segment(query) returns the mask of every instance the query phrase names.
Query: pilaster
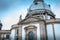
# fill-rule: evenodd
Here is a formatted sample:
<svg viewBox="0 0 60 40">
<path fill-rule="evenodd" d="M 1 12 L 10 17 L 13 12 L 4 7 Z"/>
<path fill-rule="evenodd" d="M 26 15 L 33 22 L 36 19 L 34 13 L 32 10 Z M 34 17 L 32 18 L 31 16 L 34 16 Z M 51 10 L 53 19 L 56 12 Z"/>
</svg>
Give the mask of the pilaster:
<svg viewBox="0 0 60 40">
<path fill-rule="evenodd" d="M 54 40 L 56 40 L 55 31 L 54 27 L 54 23 L 52 23 L 52 27 L 53 31 Z"/>
<path fill-rule="evenodd" d="M 15 40 L 17 40 L 18 36 L 17 31 L 19 29 L 15 28 Z"/>
<path fill-rule="evenodd" d="M 22 25 L 19 25 L 19 38 L 18 36 L 19 40 L 22 40 Z"/>
<path fill-rule="evenodd" d="M 39 39 L 43 40 L 46 40 L 46 30 L 44 21 L 41 21 L 40 24 L 40 34 L 41 38 Z"/>
</svg>

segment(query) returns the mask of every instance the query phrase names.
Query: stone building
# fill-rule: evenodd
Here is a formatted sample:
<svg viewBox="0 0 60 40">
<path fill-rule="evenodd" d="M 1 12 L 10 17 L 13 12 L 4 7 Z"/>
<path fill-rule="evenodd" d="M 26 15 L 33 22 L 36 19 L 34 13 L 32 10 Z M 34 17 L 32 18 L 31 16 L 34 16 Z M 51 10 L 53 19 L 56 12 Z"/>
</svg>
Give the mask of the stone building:
<svg viewBox="0 0 60 40">
<path fill-rule="evenodd" d="M 22 20 L 22 16 L 20 16 L 20 19 L 18 23 L 13 25 L 12 26 L 11 32 L 14 28 L 15 29 L 15 33 L 14 40 L 48 40 L 49 39 L 48 36 L 50 35 L 46 34 L 49 32 L 47 32 L 48 30 L 47 29 L 47 25 L 49 25 L 50 24 L 52 28 L 53 32 L 53 40 L 56 40 L 55 32 L 54 25 L 56 24 L 60 24 L 60 18 L 55 18 L 55 14 L 51 11 L 50 5 L 47 4 L 43 1 L 45 0 L 34 0 L 32 4 L 29 8 L 28 12 L 24 20 L 23 18 Z"/>
<path fill-rule="evenodd" d="M 10 35 L 11 31 L 9 30 L 2 30 L 2 26 L 3 26 L 0 20 L 0 40 L 10 40 Z"/>
</svg>

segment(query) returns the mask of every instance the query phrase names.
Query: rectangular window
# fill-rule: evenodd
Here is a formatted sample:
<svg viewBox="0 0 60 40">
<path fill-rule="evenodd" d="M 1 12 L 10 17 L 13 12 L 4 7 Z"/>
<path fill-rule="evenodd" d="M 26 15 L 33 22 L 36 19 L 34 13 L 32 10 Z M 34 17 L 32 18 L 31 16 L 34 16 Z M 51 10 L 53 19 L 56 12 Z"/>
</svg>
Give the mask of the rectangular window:
<svg viewBox="0 0 60 40">
<path fill-rule="evenodd" d="M 9 35 L 6 35 L 6 39 L 9 39 Z"/>
</svg>

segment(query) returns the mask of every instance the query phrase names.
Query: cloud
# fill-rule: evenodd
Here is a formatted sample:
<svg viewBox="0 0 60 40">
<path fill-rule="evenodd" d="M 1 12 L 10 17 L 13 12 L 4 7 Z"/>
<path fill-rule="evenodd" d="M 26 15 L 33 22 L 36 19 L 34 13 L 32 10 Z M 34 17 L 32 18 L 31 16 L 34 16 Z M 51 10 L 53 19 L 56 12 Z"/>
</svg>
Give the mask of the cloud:
<svg viewBox="0 0 60 40">
<path fill-rule="evenodd" d="M 60 3 L 58 4 L 52 9 L 57 18 L 60 18 L 60 14 L 59 16 L 60 12 Z"/>
<path fill-rule="evenodd" d="M 1 29 L 10 29 L 12 24 L 17 23 L 17 19 L 10 16 L 11 17 L 7 16 L 2 19 L 3 23 L 2 21 L 3 25 L 3 28 Z"/>
<path fill-rule="evenodd" d="M 22 15 L 22 18 L 24 19 L 27 13 L 27 9 L 28 7 L 26 7 L 26 5 L 28 5 L 29 6 L 30 4 L 29 5 L 26 3 L 28 1 L 26 0 L 26 2 L 25 1 L 26 5 L 25 6 L 22 6 L 24 3 L 22 5 L 19 4 L 18 1 L 20 2 L 20 0 L 5 0 L 4 2 L 5 2 L 5 4 L 2 2 L 2 4 L 4 4 L 4 5 L 6 4 L 6 5 L 12 6 L 13 5 L 14 8 L 13 7 L 11 11 L 7 11 L 7 13 L 4 13 L 4 16 L 3 15 L 2 22 L 3 22 L 3 28 L 2 29 L 10 29 L 11 28 L 11 25 L 16 24 L 19 20 L 20 13 Z M 52 10 L 53 10 L 54 14 L 56 14 L 56 17 L 59 17 L 60 18 L 60 15 L 59 15 L 60 12 L 59 10 L 60 10 L 60 5 L 58 4 L 58 5 L 56 5 L 56 7 L 53 8 Z M 20 5 L 19 8 L 17 7 L 17 8 L 15 6 L 17 6 L 17 4 Z M 14 4 L 16 4 L 14 7 Z M 22 0 L 21 1 L 22 1 Z M 9 3 L 8 3 L 9 2 Z M 1 3 L 0 3 L 1 4 Z M 7 6 L 6 7 L 7 7 Z M 21 6 L 22 6 L 22 7 Z M 15 8 L 16 8 L 16 9 Z M 17 8 L 18 8 L 18 9 Z M 4 12 L 4 11 L 3 12 Z"/>
<path fill-rule="evenodd" d="M 3 24 L 2 30 L 10 29 L 11 27 L 11 25 L 16 24 L 20 21 L 19 20 L 20 15 L 22 15 L 22 19 L 24 19 L 26 15 L 27 11 L 26 9 L 22 9 L 24 10 L 14 11 L 16 12 L 11 12 L 8 14 L 7 14 L 1 19 Z M 11 14 L 10 15 L 10 13 L 11 13 Z"/>
</svg>

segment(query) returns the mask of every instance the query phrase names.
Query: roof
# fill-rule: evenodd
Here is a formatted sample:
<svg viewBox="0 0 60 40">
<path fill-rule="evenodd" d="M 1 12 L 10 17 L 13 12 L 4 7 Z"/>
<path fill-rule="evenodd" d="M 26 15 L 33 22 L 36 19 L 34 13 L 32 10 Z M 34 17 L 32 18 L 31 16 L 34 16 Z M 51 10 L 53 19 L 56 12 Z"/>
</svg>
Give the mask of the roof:
<svg viewBox="0 0 60 40">
<path fill-rule="evenodd" d="M 49 5 L 45 4 L 47 3 L 39 2 L 35 2 L 37 3 L 33 3 L 30 7 L 29 10 L 33 10 L 40 9 L 44 9 L 51 10 Z"/>
<path fill-rule="evenodd" d="M 41 13 L 45 12 L 49 12 L 47 13 L 53 16 L 55 16 L 55 15 L 51 10 L 50 5 L 49 5 L 45 3 L 41 1 L 43 0 L 37 0 L 39 1 L 35 0 L 36 1 L 38 2 L 33 2 L 31 6 L 29 8 L 27 15 L 30 16 L 28 15 L 32 15 L 33 11 L 36 15 L 39 10 L 39 13 L 43 12 Z M 26 17 L 27 17 L 27 16 L 26 16 Z"/>
<path fill-rule="evenodd" d="M 0 34 L 10 34 L 12 32 L 9 30 L 0 30 Z"/>
</svg>

